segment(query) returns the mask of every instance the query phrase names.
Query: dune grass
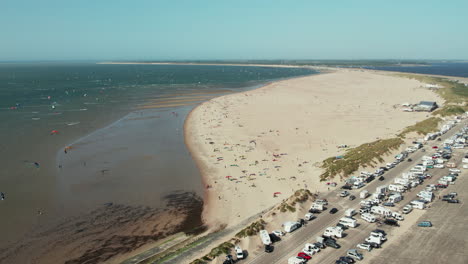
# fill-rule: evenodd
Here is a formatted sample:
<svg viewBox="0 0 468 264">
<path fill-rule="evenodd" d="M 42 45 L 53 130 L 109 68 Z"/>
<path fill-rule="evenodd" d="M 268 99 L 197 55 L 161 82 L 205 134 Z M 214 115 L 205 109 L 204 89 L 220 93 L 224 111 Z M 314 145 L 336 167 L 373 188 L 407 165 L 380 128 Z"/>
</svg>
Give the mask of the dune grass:
<svg viewBox="0 0 468 264">
<path fill-rule="evenodd" d="M 349 149 L 342 159 L 338 159 L 335 157 L 331 157 L 323 161 L 322 167 L 324 171 L 321 176 L 321 182 L 339 175 L 342 177 L 346 177 L 357 171 L 359 167 L 374 166 L 379 162 L 383 162 L 382 156 L 399 147 L 404 141 L 398 136 L 397 138 L 383 139 L 368 143 L 363 144 L 355 148 Z"/>
<path fill-rule="evenodd" d="M 401 132 L 399 136 L 403 137 L 407 134 L 413 132 L 415 132 L 420 135 L 425 135 L 429 133 L 438 131 L 438 126 L 442 119 L 437 117 L 432 117 L 425 120 L 419 122 L 414 125 L 408 127 Z"/>
<path fill-rule="evenodd" d="M 235 235 L 237 238 L 241 238 L 258 234 L 259 231 L 265 228 L 266 222 L 263 220 L 261 219 L 255 222 L 254 222 L 245 228 L 240 231 Z"/>
<path fill-rule="evenodd" d="M 461 83 L 447 79 L 448 78 L 439 77 L 425 76 L 421 75 L 402 73 L 397 74 L 397 76 L 404 77 L 417 80 L 424 83 L 432 84 L 436 84 L 443 88 L 435 89 L 435 92 L 445 100 L 445 104 L 456 104 L 467 105 L 468 101 L 468 87 Z"/>
<path fill-rule="evenodd" d="M 444 117 L 449 116 L 456 115 L 460 115 L 468 111 L 468 106 L 452 105 L 447 105 L 443 107 L 433 112 L 432 111 L 432 115 Z"/>
</svg>

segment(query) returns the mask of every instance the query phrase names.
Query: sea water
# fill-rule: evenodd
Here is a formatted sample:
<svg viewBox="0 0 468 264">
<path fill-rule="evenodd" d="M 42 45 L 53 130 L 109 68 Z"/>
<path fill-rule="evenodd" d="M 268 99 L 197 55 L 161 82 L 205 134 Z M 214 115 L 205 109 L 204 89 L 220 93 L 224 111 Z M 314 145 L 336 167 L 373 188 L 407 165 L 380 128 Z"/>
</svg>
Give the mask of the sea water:
<svg viewBox="0 0 468 264">
<path fill-rule="evenodd" d="M 6 199 L 0 202 L 0 248 L 19 243 L 34 231 L 46 228 L 52 232 L 67 219 L 84 215 L 110 205 L 141 206 L 148 208 L 158 208 L 166 206 L 164 197 L 170 197 L 172 193 L 189 192 L 201 197 L 203 189 L 200 176 L 184 144 L 183 125 L 186 116 L 197 103 L 215 96 L 255 87 L 272 80 L 316 73 L 310 69 L 231 66 L 159 65 L 109 65 L 89 63 L 24 63 L 20 64 L 0 64 L 0 192 L 5 193 Z"/>
</svg>

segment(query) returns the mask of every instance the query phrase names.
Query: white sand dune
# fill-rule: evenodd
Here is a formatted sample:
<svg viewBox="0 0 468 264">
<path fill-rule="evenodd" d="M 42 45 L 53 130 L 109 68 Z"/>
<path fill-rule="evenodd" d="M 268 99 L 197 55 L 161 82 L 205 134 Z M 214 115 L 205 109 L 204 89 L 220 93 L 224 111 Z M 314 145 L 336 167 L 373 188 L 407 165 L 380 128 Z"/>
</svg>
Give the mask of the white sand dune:
<svg viewBox="0 0 468 264">
<path fill-rule="evenodd" d="M 255 90 L 215 98 L 196 107 L 186 120 L 185 132 L 187 144 L 201 170 L 207 188 L 203 218 L 213 229 L 221 224 L 232 225 L 279 202 L 292 194 L 295 189 L 307 188 L 314 192 L 328 191 L 325 183 L 318 181 L 322 170 L 316 166 L 323 160 L 343 152 L 336 147 L 343 144 L 354 146 L 380 138 L 391 137 L 404 128 L 426 118 L 428 113 L 403 112 L 397 105 L 406 102 L 416 103 L 421 100 L 444 101 L 435 94 L 428 90 L 418 81 L 393 76 L 389 73 L 354 70 L 338 70 L 333 72 L 276 82 Z M 273 192 L 281 192 L 276 198 Z"/>
</svg>

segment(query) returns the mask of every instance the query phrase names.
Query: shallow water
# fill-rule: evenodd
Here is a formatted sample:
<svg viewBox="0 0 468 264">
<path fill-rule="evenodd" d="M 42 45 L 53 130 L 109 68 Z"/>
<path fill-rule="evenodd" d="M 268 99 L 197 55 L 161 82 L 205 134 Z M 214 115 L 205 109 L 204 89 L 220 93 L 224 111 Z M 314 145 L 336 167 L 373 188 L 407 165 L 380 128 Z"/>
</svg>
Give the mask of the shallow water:
<svg viewBox="0 0 468 264">
<path fill-rule="evenodd" d="M 275 79 L 311 74 L 315 72 L 305 69 L 250 67 L 205 66 L 63 64 L 2 64 L 0 68 L 0 151 L 0 191 L 6 194 L 7 199 L 0 202 L 0 248 L 29 238 L 31 232 L 46 229 L 53 233 L 54 227 L 76 216 L 84 217 L 90 212 L 113 204 L 137 208 L 164 208 L 166 201 L 164 197 L 173 193 L 188 192 L 201 195 L 202 189 L 200 176 L 184 144 L 183 137 L 183 123 L 186 115 L 197 102 L 222 93 L 239 91 Z M 175 106 L 174 100 L 178 98 L 184 98 Z M 64 146 L 72 146 L 65 154 Z M 149 105 L 150 109 L 140 109 Z M 52 135 L 51 130 L 59 131 Z"/>
</svg>

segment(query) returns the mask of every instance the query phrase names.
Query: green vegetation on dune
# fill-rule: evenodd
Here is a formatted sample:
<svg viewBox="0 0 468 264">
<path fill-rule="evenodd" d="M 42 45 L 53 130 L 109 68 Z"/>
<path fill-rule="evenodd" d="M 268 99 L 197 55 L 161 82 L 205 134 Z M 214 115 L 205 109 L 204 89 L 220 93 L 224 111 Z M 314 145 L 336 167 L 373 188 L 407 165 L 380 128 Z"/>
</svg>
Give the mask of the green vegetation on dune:
<svg viewBox="0 0 468 264">
<path fill-rule="evenodd" d="M 407 134 L 413 132 L 415 132 L 420 135 L 425 135 L 429 133 L 438 131 L 438 126 L 442 119 L 437 117 L 432 117 L 425 120 L 419 122 L 414 125 L 408 127 L 401 132 L 399 136 L 403 137 Z"/>
<path fill-rule="evenodd" d="M 235 236 L 238 238 L 242 238 L 244 237 L 256 235 L 260 230 L 264 229 L 266 222 L 263 220 L 261 219 L 255 222 L 254 222 L 245 228 L 238 232 Z"/>
<path fill-rule="evenodd" d="M 468 111 L 468 106 L 451 105 L 447 105 L 443 107 L 433 112 L 432 111 L 432 115 L 440 116 L 445 117 L 445 116 L 460 115 Z"/>
<path fill-rule="evenodd" d="M 323 161 L 322 167 L 325 171 L 321 175 L 321 181 L 331 178 L 339 174 L 342 177 L 346 177 L 357 171 L 360 167 L 373 166 L 379 162 L 383 162 L 382 156 L 399 147 L 404 141 L 398 137 L 397 138 L 385 139 L 363 144 L 355 148 L 349 149 L 345 155 L 341 158 L 331 157 Z"/>
<path fill-rule="evenodd" d="M 407 74 L 400 73 L 396 76 L 404 77 L 417 80 L 424 83 L 438 85 L 442 88 L 436 89 L 435 88 L 435 92 L 445 100 L 445 104 L 449 105 L 451 104 L 455 104 L 468 105 L 468 87 L 463 84 L 456 81 L 453 81 L 446 78 L 441 77 L 423 76 L 425 75 Z"/>
</svg>

